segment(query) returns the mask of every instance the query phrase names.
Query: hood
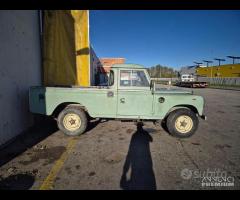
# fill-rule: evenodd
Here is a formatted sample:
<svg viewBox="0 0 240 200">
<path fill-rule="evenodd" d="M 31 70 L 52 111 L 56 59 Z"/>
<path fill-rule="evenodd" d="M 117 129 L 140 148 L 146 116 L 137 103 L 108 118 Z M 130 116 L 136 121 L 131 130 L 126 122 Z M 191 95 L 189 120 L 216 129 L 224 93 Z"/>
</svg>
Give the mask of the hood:
<svg viewBox="0 0 240 200">
<path fill-rule="evenodd" d="M 164 94 L 162 93 L 167 94 L 193 94 L 192 91 L 180 89 L 172 88 L 156 88 L 154 92 L 154 94 Z"/>
</svg>

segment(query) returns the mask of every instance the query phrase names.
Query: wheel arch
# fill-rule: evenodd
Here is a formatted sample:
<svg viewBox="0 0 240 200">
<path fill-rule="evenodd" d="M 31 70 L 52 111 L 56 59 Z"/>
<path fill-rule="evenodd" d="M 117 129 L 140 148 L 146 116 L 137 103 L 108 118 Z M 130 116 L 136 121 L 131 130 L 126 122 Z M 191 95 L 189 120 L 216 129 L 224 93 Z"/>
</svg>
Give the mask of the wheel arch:
<svg viewBox="0 0 240 200">
<path fill-rule="evenodd" d="M 53 117 L 56 118 L 58 117 L 59 113 L 67 107 L 77 107 L 83 109 L 89 117 L 90 117 L 90 116 L 86 107 L 80 103 L 74 102 L 65 102 L 63 103 L 62 103 L 57 106 L 56 107 L 53 111 L 52 114 Z"/>
<path fill-rule="evenodd" d="M 166 114 L 164 118 L 165 120 L 171 112 L 179 109 L 188 109 L 192 111 L 197 115 L 199 115 L 199 113 L 196 107 L 192 105 L 181 104 L 179 105 L 174 106 L 170 109 L 169 110 Z"/>
</svg>

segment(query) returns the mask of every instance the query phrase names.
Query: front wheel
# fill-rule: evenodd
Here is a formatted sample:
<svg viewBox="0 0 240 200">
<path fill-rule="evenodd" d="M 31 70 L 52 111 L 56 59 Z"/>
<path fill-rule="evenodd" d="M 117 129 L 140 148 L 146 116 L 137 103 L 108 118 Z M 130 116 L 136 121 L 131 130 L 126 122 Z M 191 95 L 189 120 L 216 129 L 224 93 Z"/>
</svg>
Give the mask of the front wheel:
<svg viewBox="0 0 240 200">
<path fill-rule="evenodd" d="M 82 134 L 86 130 L 87 126 L 87 121 L 88 123 L 87 117 L 84 111 L 80 108 L 74 108 L 68 107 L 70 108 L 65 108 L 59 115 L 57 120 L 59 129 L 67 135 L 70 136 L 76 136 Z"/>
<path fill-rule="evenodd" d="M 192 136 L 196 131 L 197 130 L 199 121 L 198 118 L 194 112 L 188 109 L 178 109 L 170 113 L 167 119 L 167 128 L 171 135 L 172 135 L 179 138 L 186 138 Z"/>
</svg>

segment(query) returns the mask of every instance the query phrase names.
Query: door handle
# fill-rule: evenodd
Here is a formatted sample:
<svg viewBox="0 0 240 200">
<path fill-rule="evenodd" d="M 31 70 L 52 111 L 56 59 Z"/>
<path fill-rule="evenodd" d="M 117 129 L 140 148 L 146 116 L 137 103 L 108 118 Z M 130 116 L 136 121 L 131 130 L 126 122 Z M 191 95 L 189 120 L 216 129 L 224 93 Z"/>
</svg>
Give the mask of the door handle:
<svg viewBox="0 0 240 200">
<path fill-rule="evenodd" d="M 121 98 L 120 101 L 121 103 L 125 103 L 125 98 Z"/>
</svg>

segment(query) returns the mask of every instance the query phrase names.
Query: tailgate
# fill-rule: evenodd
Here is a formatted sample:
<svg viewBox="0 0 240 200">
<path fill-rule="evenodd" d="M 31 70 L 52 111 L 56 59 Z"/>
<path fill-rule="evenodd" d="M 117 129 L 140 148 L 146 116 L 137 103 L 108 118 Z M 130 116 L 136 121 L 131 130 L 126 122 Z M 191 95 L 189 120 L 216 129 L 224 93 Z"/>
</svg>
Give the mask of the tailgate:
<svg viewBox="0 0 240 200">
<path fill-rule="evenodd" d="M 29 106 L 30 112 L 35 113 L 42 114 L 46 114 L 46 108 L 45 95 L 45 91 L 46 91 L 45 87 L 42 87 L 39 86 L 35 87 L 30 87 L 29 92 Z"/>
</svg>

